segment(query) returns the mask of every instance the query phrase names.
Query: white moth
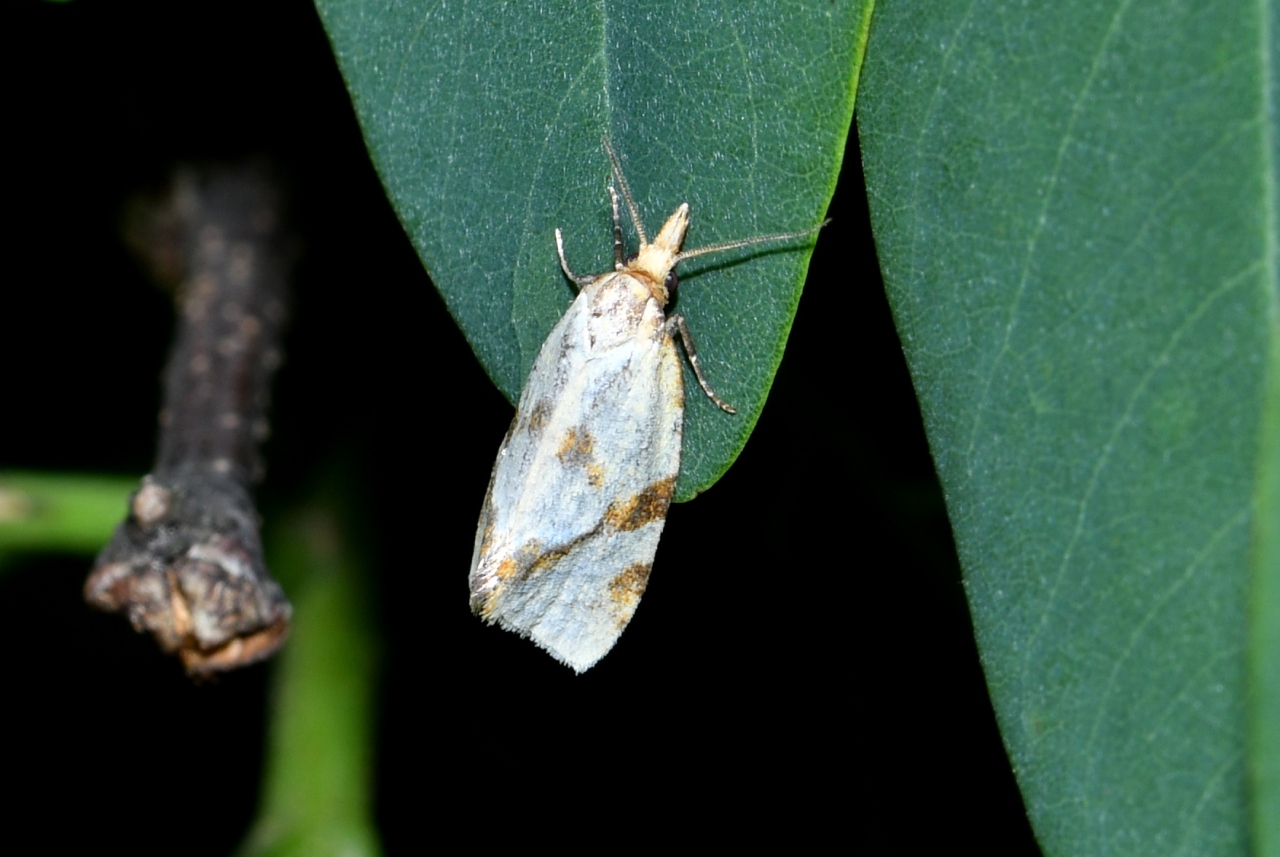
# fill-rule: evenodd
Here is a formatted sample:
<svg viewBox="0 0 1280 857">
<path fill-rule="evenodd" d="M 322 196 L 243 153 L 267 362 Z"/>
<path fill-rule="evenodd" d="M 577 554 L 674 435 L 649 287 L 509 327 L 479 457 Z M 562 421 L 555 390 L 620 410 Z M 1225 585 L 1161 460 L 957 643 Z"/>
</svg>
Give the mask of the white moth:
<svg viewBox="0 0 1280 857">
<path fill-rule="evenodd" d="M 820 228 L 768 235 L 679 252 L 689 223 L 689 204 L 681 204 L 650 243 L 614 150 L 605 140 L 618 190 L 610 187 L 614 227 L 615 270 L 599 275 L 575 276 L 565 260 L 561 232 L 555 231 L 561 268 L 580 293 L 543 343 L 521 397 L 515 418 L 499 450 L 478 526 L 469 580 L 471 609 L 482 618 L 527 637 L 579 673 L 591 667 L 611 649 L 634 613 L 647 582 L 679 471 L 684 403 L 684 379 L 674 336 L 679 335 L 698 383 L 709 398 L 730 415 L 736 412 L 715 394 L 704 377 L 683 316 L 663 314 L 678 284 L 674 268 L 683 259 L 752 244 L 798 238 Z M 622 195 L 641 241 L 638 254 L 624 258 L 618 189 Z"/>
</svg>

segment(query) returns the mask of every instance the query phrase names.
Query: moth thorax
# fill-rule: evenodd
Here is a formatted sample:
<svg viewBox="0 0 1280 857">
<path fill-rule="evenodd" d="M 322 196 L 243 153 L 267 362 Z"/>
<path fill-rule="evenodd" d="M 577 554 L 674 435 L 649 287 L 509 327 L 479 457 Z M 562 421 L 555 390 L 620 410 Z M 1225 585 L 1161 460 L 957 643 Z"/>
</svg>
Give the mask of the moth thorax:
<svg viewBox="0 0 1280 857">
<path fill-rule="evenodd" d="M 674 268 L 674 254 L 664 252 L 652 245 L 644 245 L 640 252 L 625 265 L 626 272 L 642 283 L 659 305 L 664 307 L 674 296 L 674 287 L 677 281 Z"/>
</svg>

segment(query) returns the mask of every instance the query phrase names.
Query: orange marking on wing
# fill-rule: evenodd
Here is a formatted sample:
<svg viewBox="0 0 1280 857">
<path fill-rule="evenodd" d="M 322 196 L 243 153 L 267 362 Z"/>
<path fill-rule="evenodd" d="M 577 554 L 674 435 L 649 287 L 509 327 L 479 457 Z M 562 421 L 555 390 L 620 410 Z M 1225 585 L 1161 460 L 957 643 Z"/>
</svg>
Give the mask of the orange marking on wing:
<svg viewBox="0 0 1280 857">
<path fill-rule="evenodd" d="M 546 399 L 540 399 L 531 410 L 528 421 L 528 430 L 531 435 L 539 435 L 549 421 L 550 415 L 552 408 L 550 401 Z"/>
<path fill-rule="evenodd" d="M 567 464 L 582 463 L 593 456 L 594 446 L 594 439 L 590 433 L 584 429 L 569 428 L 566 433 L 557 451 L 557 457 Z"/>
<path fill-rule="evenodd" d="M 587 430 L 570 428 L 566 433 L 557 451 L 557 456 L 565 467 L 579 466 L 586 470 L 588 484 L 594 488 L 602 488 L 604 480 L 604 468 L 594 457 L 594 438 Z"/>
<path fill-rule="evenodd" d="M 675 476 L 654 483 L 636 495 L 628 499 L 611 504 L 605 515 L 604 522 L 613 528 L 626 531 L 638 529 L 650 523 L 665 519 L 675 485 Z"/>
<path fill-rule="evenodd" d="M 520 564 L 512 557 L 507 557 L 501 561 L 496 571 L 496 576 L 502 580 L 507 580 L 518 574 L 520 569 Z"/>
<path fill-rule="evenodd" d="M 568 544 L 547 549 L 540 540 L 534 539 L 526 543 L 511 555 L 501 560 L 495 573 L 497 577 L 505 583 L 514 580 L 524 580 L 556 564 L 566 555 L 580 539 L 572 541 Z"/>
<path fill-rule="evenodd" d="M 616 602 L 623 604 L 632 604 L 637 603 L 645 588 L 651 571 L 651 564 L 637 563 L 626 568 L 612 579 L 608 585 L 611 598 Z"/>
</svg>

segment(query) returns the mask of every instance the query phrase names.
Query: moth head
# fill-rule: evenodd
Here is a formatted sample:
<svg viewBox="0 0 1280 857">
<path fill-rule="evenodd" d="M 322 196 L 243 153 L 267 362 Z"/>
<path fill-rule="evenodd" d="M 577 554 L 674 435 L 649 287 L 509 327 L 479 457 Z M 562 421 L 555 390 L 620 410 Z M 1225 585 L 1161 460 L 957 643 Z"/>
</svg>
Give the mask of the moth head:
<svg viewBox="0 0 1280 857">
<path fill-rule="evenodd" d="M 668 219 L 651 243 L 642 240 L 638 253 L 625 266 L 632 275 L 643 278 L 656 300 L 665 305 L 673 298 L 678 279 L 675 272 L 675 266 L 680 257 L 679 251 L 689 225 L 689 206 L 685 202 Z"/>
<path fill-rule="evenodd" d="M 644 281 L 656 301 L 665 306 L 675 299 L 678 282 L 676 267 L 681 260 L 758 244 L 786 241 L 810 235 L 825 226 L 828 220 L 807 229 L 759 235 L 748 238 L 722 242 L 688 251 L 680 252 L 689 224 L 689 206 L 685 202 L 670 216 L 652 242 L 648 241 L 637 207 L 622 170 L 620 160 L 607 138 L 602 141 L 610 160 L 616 182 L 640 239 L 639 252 L 625 260 L 621 267 Z M 615 230 L 619 230 L 618 223 L 618 194 L 611 189 L 614 210 Z"/>
</svg>

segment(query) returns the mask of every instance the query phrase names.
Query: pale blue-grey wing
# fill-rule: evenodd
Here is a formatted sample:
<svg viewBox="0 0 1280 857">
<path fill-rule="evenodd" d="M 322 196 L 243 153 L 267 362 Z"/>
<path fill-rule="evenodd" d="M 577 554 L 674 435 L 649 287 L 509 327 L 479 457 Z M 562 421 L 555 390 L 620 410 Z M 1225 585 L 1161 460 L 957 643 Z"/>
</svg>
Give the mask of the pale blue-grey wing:
<svg viewBox="0 0 1280 857">
<path fill-rule="evenodd" d="M 544 343 L 521 399 L 518 414 L 498 456 L 477 535 L 470 582 L 473 609 L 488 620 L 529 637 L 578 671 L 584 670 L 609 650 L 631 617 L 646 582 L 678 472 L 683 414 L 683 376 L 676 348 L 664 329 L 661 310 L 630 277 L 611 277 L 587 287 Z"/>
</svg>

